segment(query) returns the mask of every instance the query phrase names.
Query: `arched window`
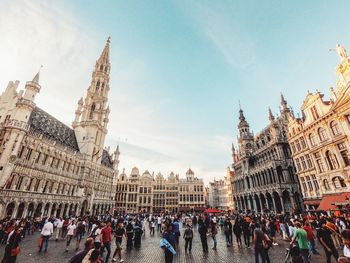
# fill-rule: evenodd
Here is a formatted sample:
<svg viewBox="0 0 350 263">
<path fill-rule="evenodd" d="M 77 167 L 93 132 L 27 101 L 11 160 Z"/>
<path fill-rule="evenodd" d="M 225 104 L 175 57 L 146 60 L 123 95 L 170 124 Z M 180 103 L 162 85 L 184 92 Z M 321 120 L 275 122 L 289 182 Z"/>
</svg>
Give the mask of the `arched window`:
<svg viewBox="0 0 350 263">
<path fill-rule="evenodd" d="M 338 162 L 335 155 L 333 154 L 332 154 L 329 150 L 325 153 L 327 161 L 330 169 L 333 170 L 338 168 L 339 166 Z"/>
<path fill-rule="evenodd" d="M 340 133 L 339 126 L 337 122 L 336 121 L 332 121 L 330 124 L 330 127 L 334 136 L 341 134 Z"/>
<path fill-rule="evenodd" d="M 339 176 L 335 176 L 337 177 L 332 178 L 332 181 L 335 189 L 343 188 L 346 187 L 346 184 L 343 178 Z"/>
<path fill-rule="evenodd" d="M 311 146 L 315 146 L 316 144 L 315 135 L 312 133 L 309 134 L 309 139 Z"/>
<path fill-rule="evenodd" d="M 96 86 L 96 90 L 98 90 L 100 86 L 100 81 L 97 81 Z"/>
<path fill-rule="evenodd" d="M 93 114 L 95 110 L 95 103 L 93 103 L 91 107 L 90 112 L 89 118 L 92 119 L 93 119 Z"/>
<path fill-rule="evenodd" d="M 326 190 L 330 190 L 330 187 L 327 179 L 324 179 L 323 181 L 323 185 L 325 189 Z"/>
<path fill-rule="evenodd" d="M 322 127 L 321 126 L 318 130 L 318 133 L 320 141 L 325 141 L 327 138 L 326 130 Z"/>
<path fill-rule="evenodd" d="M 100 65 L 100 71 L 103 71 L 103 65 Z"/>
</svg>

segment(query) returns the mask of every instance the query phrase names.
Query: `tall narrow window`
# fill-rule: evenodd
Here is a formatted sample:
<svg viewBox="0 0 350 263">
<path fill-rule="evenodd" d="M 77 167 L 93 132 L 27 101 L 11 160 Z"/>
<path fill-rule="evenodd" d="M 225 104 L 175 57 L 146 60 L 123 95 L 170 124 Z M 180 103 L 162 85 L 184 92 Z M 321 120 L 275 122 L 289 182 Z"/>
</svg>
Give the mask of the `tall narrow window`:
<svg viewBox="0 0 350 263">
<path fill-rule="evenodd" d="M 91 107 L 90 112 L 89 119 L 93 119 L 93 115 L 95 110 L 95 103 L 93 103 Z"/>
<path fill-rule="evenodd" d="M 338 162 L 335 155 L 328 150 L 327 152 L 326 150 L 326 157 L 330 170 L 333 170 L 338 168 L 339 167 Z"/>
<path fill-rule="evenodd" d="M 325 171 L 324 166 L 320 153 L 316 153 L 314 154 L 315 156 L 316 162 L 319 170 L 320 172 L 321 173 Z"/>
<path fill-rule="evenodd" d="M 318 133 L 320 141 L 325 141 L 327 138 L 326 130 L 322 127 L 321 126 L 318 130 Z"/>
<path fill-rule="evenodd" d="M 338 148 L 340 151 L 340 153 L 341 155 L 345 166 L 349 166 L 350 165 L 350 161 L 348 152 L 347 147 L 345 143 L 345 142 L 338 144 Z"/>
<path fill-rule="evenodd" d="M 340 133 L 340 131 L 338 123 L 336 121 L 332 121 L 330 124 L 330 127 L 334 136 L 339 135 Z"/>
<path fill-rule="evenodd" d="M 309 136 L 309 139 L 311 146 L 315 146 L 316 144 L 315 136 L 312 132 Z"/>
</svg>

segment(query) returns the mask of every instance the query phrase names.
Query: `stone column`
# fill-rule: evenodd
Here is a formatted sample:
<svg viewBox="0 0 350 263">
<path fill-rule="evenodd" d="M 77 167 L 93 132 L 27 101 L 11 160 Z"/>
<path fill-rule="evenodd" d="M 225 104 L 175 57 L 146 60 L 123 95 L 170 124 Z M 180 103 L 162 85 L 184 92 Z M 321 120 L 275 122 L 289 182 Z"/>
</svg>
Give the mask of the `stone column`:
<svg viewBox="0 0 350 263">
<path fill-rule="evenodd" d="M 280 199 L 282 210 L 282 212 L 285 213 L 286 212 L 285 209 L 283 201 L 283 197 L 281 196 L 280 195 Z"/>
<path fill-rule="evenodd" d="M 276 205 L 274 196 L 272 194 L 273 208 L 275 212 L 276 214 L 277 212 Z"/>
<path fill-rule="evenodd" d="M 25 218 L 27 217 L 27 213 L 29 204 L 27 203 L 26 202 L 23 212 L 22 217 Z"/>
<path fill-rule="evenodd" d="M 18 210 L 19 204 L 18 200 L 14 202 L 15 205 L 11 218 L 16 218 Z"/>
</svg>

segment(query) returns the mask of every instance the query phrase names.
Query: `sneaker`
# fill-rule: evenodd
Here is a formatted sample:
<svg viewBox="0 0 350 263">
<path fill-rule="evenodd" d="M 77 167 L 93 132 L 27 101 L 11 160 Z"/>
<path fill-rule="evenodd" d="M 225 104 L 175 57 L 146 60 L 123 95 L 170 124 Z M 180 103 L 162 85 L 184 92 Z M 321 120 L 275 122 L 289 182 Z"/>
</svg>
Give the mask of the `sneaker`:
<svg viewBox="0 0 350 263">
<path fill-rule="evenodd" d="M 113 257 L 112 262 L 116 262 L 117 261 L 115 257 L 114 259 Z"/>
<path fill-rule="evenodd" d="M 274 246 L 277 246 L 279 244 L 277 243 L 273 243 Z"/>
<path fill-rule="evenodd" d="M 124 262 L 124 260 L 122 259 L 120 259 L 120 263 Z"/>
</svg>

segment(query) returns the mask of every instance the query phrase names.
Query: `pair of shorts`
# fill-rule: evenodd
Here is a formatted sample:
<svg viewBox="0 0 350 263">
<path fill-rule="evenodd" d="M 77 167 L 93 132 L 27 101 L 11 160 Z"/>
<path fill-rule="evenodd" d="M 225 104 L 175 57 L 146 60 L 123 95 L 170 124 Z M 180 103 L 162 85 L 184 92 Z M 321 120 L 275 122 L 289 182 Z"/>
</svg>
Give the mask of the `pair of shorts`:
<svg viewBox="0 0 350 263">
<path fill-rule="evenodd" d="M 79 242 L 83 237 L 83 234 L 77 234 L 76 237 Z"/>
<path fill-rule="evenodd" d="M 115 240 L 116 248 L 117 249 L 121 249 L 121 241 L 117 240 Z"/>
</svg>

